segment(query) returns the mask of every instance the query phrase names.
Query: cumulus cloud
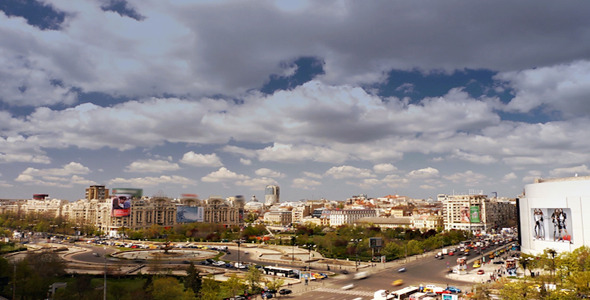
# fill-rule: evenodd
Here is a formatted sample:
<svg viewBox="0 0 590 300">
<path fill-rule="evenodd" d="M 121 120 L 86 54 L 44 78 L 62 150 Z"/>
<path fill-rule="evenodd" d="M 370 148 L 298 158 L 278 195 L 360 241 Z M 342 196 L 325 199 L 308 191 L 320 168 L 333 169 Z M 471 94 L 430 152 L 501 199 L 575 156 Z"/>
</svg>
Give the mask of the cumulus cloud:
<svg viewBox="0 0 590 300">
<path fill-rule="evenodd" d="M 573 62 L 520 71 L 507 72 L 498 74 L 496 78 L 506 82 L 506 85 L 514 91 L 515 95 L 506 106 L 506 110 L 514 112 L 528 113 L 535 109 L 540 108 L 550 114 L 557 112 L 566 117 L 570 117 L 587 116 L 590 112 L 590 104 L 587 100 L 590 93 L 590 61 L 586 60 L 578 60 Z"/>
<path fill-rule="evenodd" d="M 451 181 L 455 183 L 460 183 L 466 186 L 477 187 L 478 185 L 480 186 L 488 179 L 485 175 L 471 171 L 472 170 L 466 170 L 468 171 L 458 173 L 450 174 L 452 175 L 443 176 L 444 179 Z"/>
<path fill-rule="evenodd" d="M 322 182 L 308 178 L 294 178 L 292 182 L 291 187 L 293 188 L 307 190 L 314 190 L 316 187 L 321 186 Z"/>
<path fill-rule="evenodd" d="M 277 178 L 281 178 L 285 177 L 285 174 L 266 168 L 260 168 L 255 171 L 255 174 L 259 176 L 266 177 Z"/>
<path fill-rule="evenodd" d="M 257 151 L 259 161 L 291 162 L 306 161 L 326 162 L 330 162 L 334 163 L 343 162 L 347 157 L 346 153 L 341 153 L 330 148 L 310 145 L 292 145 L 275 143 L 272 147 L 267 147 L 261 150 Z"/>
<path fill-rule="evenodd" d="M 342 166 L 333 167 L 326 171 L 325 174 L 326 176 L 330 176 L 336 179 L 351 178 L 360 178 L 375 177 L 371 170 L 354 167 L 352 166 L 344 165 Z"/>
<path fill-rule="evenodd" d="M 174 163 L 164 160 L 158 160 L 148 159 L 146 160 L 139 160 L 133 162 L 124 169 L 125 172 L 148 172 L 152 173 L 157 172 L 161 172 L 174 171 L 180 168 L 178 164 Z"/>
<path fill-rule="evenodd" d="M 205 176 L 200 179 L 204 182 L 224 182 L 228 181 L 247 180 L 249 179 L 249 177 L 245 175 L 239 174 L 236 173 L 231 171 L 224 167 L 220 167 L 217 171 L 212 172 Z"/>
<path fill-rule="evenodd" d="M 378 164 L 373 166 L 373 169 L 375 173 L 387 173 L 392 172 L 397 170 L 397 169 L 393 164 L 385 163 L 383 164 Z"/>
<path fill-rule="evenodd" d="M 549 172 L 552 176 L 556 176 L 571 177 L 580 175 L 581 176 L 589 175 L 590 173 L 590 169 L 584 164 L 582 165 L 564 168 L 557 168 Z"/>
<path fill-rule="evenodd" d="M 191 151 L 184 154 L 180 162 L 186 164 L 199 167 L 218 167 L 223 165 L 220 159 L 216 153 L 208 154 L 199 154 Z"/>
<path fill-rule="evenodd" d="M 425 168 L 411 171 L 406 176 L 410 179 L 423 179 L 438 178 L 439 176 L 439 172 L 436 168 L 429 167 Z"/>
<path fill-rule="evenodd" d="M 125 178 L 121 178 L 119 177 L 111 179 L 109 182 L 110 185 L 118 185 L 123 184 L 131 186 L 144 186 L 148 187 L 161 185 L 164 184 L 185 185 L 189 186 L 197 184 L 194 180 L 181 176 L 171 175 L 173 176 L 163 175 L 156 177 L 147 177 Z"/>
</svg>

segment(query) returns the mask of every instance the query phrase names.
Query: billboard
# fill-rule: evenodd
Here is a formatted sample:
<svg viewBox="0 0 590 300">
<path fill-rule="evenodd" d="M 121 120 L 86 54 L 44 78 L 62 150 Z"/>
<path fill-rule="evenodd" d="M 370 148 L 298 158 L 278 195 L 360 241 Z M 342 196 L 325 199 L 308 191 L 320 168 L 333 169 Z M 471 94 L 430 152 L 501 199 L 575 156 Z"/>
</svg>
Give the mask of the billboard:
<svg viewBox="0 0 590 300">
<path fill-rule="evenodd" d="M 113 188 L 111 194 L 114 195 L 120 194 L 129 195 L 132 197 L 130 198 L 136 198 L 138 199 L 142 197 L 143 193 L 143 189 L 131 188 Z"/>
<path fill-rule="evenodd" d="M 116 217 L 123 217 L 128 216 L 130 215 L 131 199 L 131 195 L 124 195 L 118 194 L 120 195 L 115 195 L 111 197 L 111 203 L 112 207 L 111 216 Z"/>
<path fill-rule="evenodd" d="M 461 222 L 464 223 L 470 223 L 470 208 L 467 206 L 463 206 L 465 207 L 461 208 Z"/>
<path fill-rule="evenodd" d="M 470 217 L 470 223 L 481 223 L 480 212 L 480 207 L 478 206 L 471 206 L 470 209 L 470 214 L 469 219 Z"/>
<path fill-rule="evenodd" d="M 180 205 L 178 206 L 177 207 L 177 223 L 203 222 L 204 218 L 203 215 L 203 207 L 188 206 Z"/>
<path fill-rule="evenodd" d="M 535 208 L 531 210 L 532 216 L 533 239 L 558 242 L 565 242 L 572 243 L 573 240 L 572 233 L 568 231 L 569 227 L 571 231 L 571 208 Z"/>
</svg>

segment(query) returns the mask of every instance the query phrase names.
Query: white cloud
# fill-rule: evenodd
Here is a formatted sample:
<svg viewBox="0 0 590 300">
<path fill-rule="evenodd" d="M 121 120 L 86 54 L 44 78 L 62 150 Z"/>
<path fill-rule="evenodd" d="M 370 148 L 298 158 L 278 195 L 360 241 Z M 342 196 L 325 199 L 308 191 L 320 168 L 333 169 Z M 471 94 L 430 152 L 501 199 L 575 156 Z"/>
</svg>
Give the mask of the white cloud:
<svg viewBox="0 0 590 300">
<path fill-rule="evenodd" d="M 590 175 L 590 170 L 585 164 L 583 165 L 576 166 L 565 168 L 556 168 L 549 173 L 553 176 L 566 177 L 571 177 L 579 175 L 581 176 Z"/>
<path fill-rule="evenodd" d="M 322 174 L 320 174 L 312 172 L 304 171 L 303 174 L 304 175 L 308 177 L 316 179 L 320 179 L 323 178 Z"/>
<path fill-rule="evenodd" d="M 180 169 L 179 165 L 165 160 L 158 160 L 148 159 L 146 160 L 139 160 L 133 162 L 124 169 L 125 172 L 147 172 L 151 173 L 160 172 L 174 171 Z"/>
<path fill-rule="evenodd" d="M 220 159 L 216 153 L 208 154 L 199 154 L 191 151 L 184 154 L 180 162 L 186 164 L 199 167 L 219 167 L 223 165 Z"/>
<path fill-rule="evenodd" d="M 307 145 L 298 145 L 276 144 L 271 147 L 267 147 L 258 151 L 258 159 L 261 161 L 290 162 L 306 161 L 327 162 L 336 163 L 343 162 L 347 157 L 347 155 L 326 147 Z"/>
<path fill-rule="evenodd" d="M 438 178 L 439 176 L 439 172 L 436 168 L 429 167 L 425 168 L 411 171 L 406 176 L 410 179 L 425 179 Z"/>
<path fill-rule="evenodd" d="M 111 179 L 109 182 L 110 185 L 116 185 L 123 184 L 131 186 L 144 186 L 148 187 L 161 185 L 164 184 L 168 185 L 172 184 L 179 185 L 196 185 L 196 182 L 194 180 L 181 176 L 172 175 L 172 176 L 163 175 L 158 177 L 147 177 L 125 178 L 119 178 L 121 177 Z"/>
<path fill-rule="evenodd" d="M 457 184 L 459 183 L 468 186 L 475 187 L 480 186 L 486 182 L 487 178 L 485 175 L 471 171 L 472 170 L 468 170 L 464 172 L 451 174 L 452 175 L 443 176 L 444 179 L 451 181 Z"/>
<path fill-rule="evenodd" d="M 590 61 L 584 60 L 579 60 L 569 63 L 549 66 L 521 71 L 515 71 L 497 74 L 496 78 L 504 81 L 515 91 L 515 96 L 506 106 L 507 111 L 528 113 L 532 110 L 540 108 L 549 112 L 556 111 L 563 114 L 567 117 L 586 116 L 590 113 L 590 104 L 587 100 L 590 93 Z"/>
<path fill-rule="evenodd" d="M 257 190 L 261 191 L 264 190 L 267 185 L 274 185 L 279 184 L 274 179 L 266 177 L 262 177 L 260 178 L 249 178 L 242 180 L 236 181 L 235 184 L 239 186 L 246 186 L 251 188 L 251 190 Z"/>
<path fill-rule="evenodd" d="M 511 182 L 517 179 L 518 178 L 516 174 L 513 172 L 511 172 L 503 176 L 501 181 L 506 182 Z"/>
<path fill-rule="evenodd" d="M 285 177 L 285 174 L 266 168 L 260 168 L 255 171 L 255 174 L 259 176 L 266 177 L 277 178 L 281 178 Z"/>
<path fill-rule="evenodd" d="M 455 149 L 452 154 L 451 157 L 471 162 L 471 163 L 482 164 L 491 164 L 497 162 L 497 161 L 498 160 L 490 155 L 481 155 L 470 153 L 465 152 L 459 149 Z"/>
<path fill-rule="evenodd" d="M 375 173 L 387 173 L 392 172 L 397 170 L 397 168 L 392 164 L 386 163 L 382 163 L 384 164 L 378 164 L 373 166 L 373 169 Z"/>
<path fill-rule="evenodd" d="M 292 182 L 291 187 L 297 189 L 309 190 L 313 190 L 317 187 L 322 185 L 323 184 L 319 181 L 307 178 L 294 178 Z"/>
<path fill-rule="evenodd" d="M 326 171 L 325 174 L 326 176 L 330 176 L 336 179 L 351 178 L 360 178 L 375 177 L 371 170 L 354 167 L 353 166 L 343 165 L 344 166 L 333 167 Z"/>
<path fill-rule="evenodd" d="M 224 167 L 220 167 L 217 171 L 212 172 L 205 176 L 200 179 L 204 182 L 224 182 L 231 181 L 246 180 L 250 179 L 248 176 L 239 174 L 236 173 L 231 171 Z"/>
<path fill-rule="evenodd" d="M 252 161 L 248 159 L 240 158 L 240 162 L 243 166 L 244 165 L 248 166 L 252 164 Z"/>
</svg>

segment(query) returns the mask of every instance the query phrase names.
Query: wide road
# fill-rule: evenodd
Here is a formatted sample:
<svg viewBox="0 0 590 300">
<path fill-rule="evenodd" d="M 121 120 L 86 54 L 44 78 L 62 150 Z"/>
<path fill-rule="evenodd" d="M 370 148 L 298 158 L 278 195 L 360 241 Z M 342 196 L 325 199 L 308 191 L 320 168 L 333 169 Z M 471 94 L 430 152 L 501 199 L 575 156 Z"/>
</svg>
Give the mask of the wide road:
<svg viewBox="0 0 590 300">
<path fill-rule="evenodd" d="M 295 299 L 335 300 L 362 299 L 371 299 L 375 290 L 384 289 L 392 291 L 400 289 L 411 285 L 415 286 L 433 284 L 441 287 L 454 286 L 464 290 L 472 290 L 473 282 L 458 281 L 451 279 L 446 276 L 450 269 L 456 265 L 457 256 L 445 256 L 444 260 L 435 259 L 432 255 L 409 258 L 407 262 L 402 259 L 397 267 L 390 269 L 385 269 L 379 264 L 376 266 L 365 270 L 371 274 L 368 278 L 359 280 L 353 280 L 352 274 L 345 276 L 339 276 L 319 282 L 312 282 L 308 288 L 304 287 L 301 291 L 298 289 L 296 294 L 290 298 Z M 397 279 L 403 280 L 403 285 L 394 287 L 390 284 Z M 354 288 L 347 290 L 343 290 L 342 287 L 350 284 L 354 284 Z M 467 257 L 469 261 L 477 258 L 481 258 L 481 255 L 472 255 Z M 486 251 L 486 255 L 491 252 L 495 251 L 495 247 Z M 406 268 L 406 272 L 397 272 L 402 267 Z"/>
</svg>

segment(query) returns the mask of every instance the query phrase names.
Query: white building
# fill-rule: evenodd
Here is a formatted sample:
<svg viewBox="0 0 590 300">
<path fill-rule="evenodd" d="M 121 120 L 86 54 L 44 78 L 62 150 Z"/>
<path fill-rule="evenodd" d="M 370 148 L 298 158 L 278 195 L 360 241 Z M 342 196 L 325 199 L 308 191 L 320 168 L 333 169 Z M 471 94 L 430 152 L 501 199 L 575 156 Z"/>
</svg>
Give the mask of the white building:
<svg viewBox="0 0 590 300">
<path fill-rule="evenodd" d="M 533 254 L 542 253 L 544 249 L 552 249 L 558 252 L 572 251 L 580 246 L 590 246 L 590 222 L 583 219 L 590 216 L 590 175 L 581 177 L 576 177 L 549 179 L 538 179 L 533 183 L 525 186 L 523 196 L 518 199 L 519 217 L 519 229 L 521 249 L 524 253 Z"/>
<path fill-rule="evenodd" d="M 376 217 L 376 210 L 372 209 L 347 209 L 345 210 L 332 210 L 330 214 L 330 218 L 329 223 L 330 226 L 339 226 L 347 224 L 354 224 L 358 220 L 362 218 L 371 217 Z"/>
</svg>

